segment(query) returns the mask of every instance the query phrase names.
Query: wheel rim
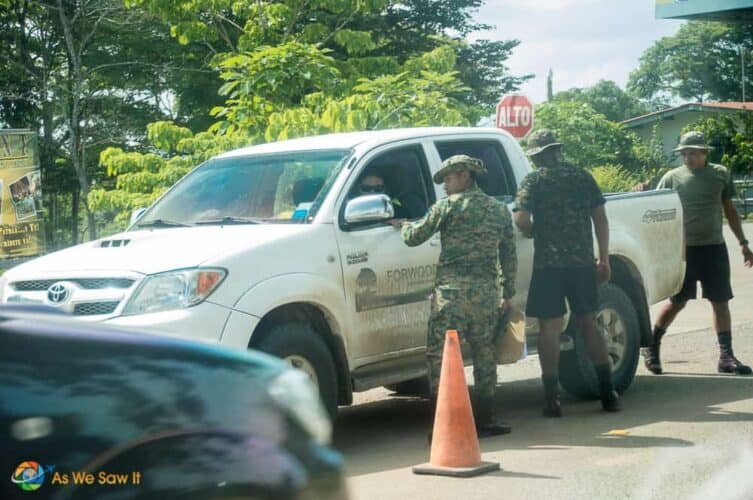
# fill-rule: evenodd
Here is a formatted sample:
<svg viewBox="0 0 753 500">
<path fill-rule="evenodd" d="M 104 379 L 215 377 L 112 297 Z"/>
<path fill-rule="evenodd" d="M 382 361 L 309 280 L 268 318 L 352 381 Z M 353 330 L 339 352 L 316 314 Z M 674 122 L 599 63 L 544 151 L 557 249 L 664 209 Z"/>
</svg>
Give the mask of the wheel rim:
<svg viewBox="0 0 753 500">
<path fill-rule="evenodd" d="M 299 355 L 291 355 L 284 358 L 285 361 L 291 366 L 304 372 L 311 380 L 314 384 L 318 391 L 319 389 L 318 378 L 316 372 L 312 363 L 305 358 Z"/>
<path fill-rule="evenodd" d="M 613 372 L 618 371 L 626 358 L 627 342 L 627 328 L 619 313 L 615 309 L 606 308 L 601 310 L 597 316 L 597 323 L 600 331 L 607 343 L 608 353 L 612 363 L 612 368 Z"/>
</svg>

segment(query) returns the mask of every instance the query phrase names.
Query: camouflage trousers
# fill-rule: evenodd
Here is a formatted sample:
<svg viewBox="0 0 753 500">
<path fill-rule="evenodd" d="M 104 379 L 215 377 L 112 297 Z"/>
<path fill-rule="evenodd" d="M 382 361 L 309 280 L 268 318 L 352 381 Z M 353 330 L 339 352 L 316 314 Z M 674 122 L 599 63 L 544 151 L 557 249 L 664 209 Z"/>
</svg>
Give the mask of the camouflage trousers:
<svg viewBox="0 0 753 500">
<path fill-rule="evenodd" d="M 432 300 L 426 351 L 431 392 L 432 396 L 437 396 L 443 350 L 447 330 L 457 330 L 462 343 L 470 346 L 473 363 L 476 396 L 485 399 L 493 398 L 497 381 L 496 361 L 494 350 L 494 329 L 496 324 L 499 299 L 499 289 L 494 283 L 476 284 L 468 286 L 439 285 L 435 288 Z"/>
</svg>

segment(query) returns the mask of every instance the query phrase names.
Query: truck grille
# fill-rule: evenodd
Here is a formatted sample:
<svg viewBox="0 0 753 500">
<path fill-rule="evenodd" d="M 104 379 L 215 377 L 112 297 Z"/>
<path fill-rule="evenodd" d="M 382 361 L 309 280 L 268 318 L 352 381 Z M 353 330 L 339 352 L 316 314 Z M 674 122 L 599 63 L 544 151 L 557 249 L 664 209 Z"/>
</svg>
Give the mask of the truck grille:
<svg viewBox="0 0 753 500">
<path fill-rule="evenodd" d="M 129 244 L 131 240 L 125 239 L 127 240 L 103 240 L 100 245 L 101 248 L 116 247 L 121 247 L 125 246 Z"/>
<path fill-rule="evenodd" d="M 19 281 L 11 284 L 14 290 L 19 291 L 42 291 L 46 290 L 55 283 L 62 281 L 67 281 L 75 283 L 82 288 L 87 289 L 99 289 L 110 288 L 127 289 L 133 284 L 134 280 L 127 278 L 81 278 L 79 279 L 29 280 L 25 281 Z"/>
<path fill-rule="evenodd" d="M 110 301 L 108 302 L 103 302 L 81 303 L 75 305 L 74 311 L 74 315 L 79 316 L 102 315 L 113 313 L 119 303 L 118 301 Z"/>
</svg>

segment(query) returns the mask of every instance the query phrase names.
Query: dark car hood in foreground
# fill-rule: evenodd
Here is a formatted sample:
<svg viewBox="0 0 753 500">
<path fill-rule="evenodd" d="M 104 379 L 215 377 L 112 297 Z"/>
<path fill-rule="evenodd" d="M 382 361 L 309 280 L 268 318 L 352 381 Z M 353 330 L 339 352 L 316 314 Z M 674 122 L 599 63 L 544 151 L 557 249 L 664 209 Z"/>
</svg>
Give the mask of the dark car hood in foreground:
<svg viewBox="0 0 753 500">
<path fill-rule="evenodd" d="M 53 322 L 32 316 L 0 320 L 0 412 L 2 469 L 7 478 L 24 461 L 35 461 L 48 468 L 44 486 L 35 492 L 24 492 L 5 478 L 1 490 L 27 498 L 67 493 L 82 498 L 151 496 L 157 491 L 163 499 L 170 496 L 204 497 L 208 490 L 242 498 L 239 489 L 255 498 L 265 498 L 270 494 L 288 496 L 305 487 L 313 473 L 338 478 L 342 462 L 339 455 L 313 443 L 308 435 L 272 400 L 266 389 L 271 380 L 287 369 L 281 361 L 262 354 L 231 351 L 218 346 L 153 335 L 119 331 L 92 324 L 66 320 Z M 140 484 L 127 486 L 89 485 L 65 489 L 63 484 L 51 485 L 52 477 L 68 474 L 69 487 L 73 480 L 72 473 L 86 470 L 97 474 L 117 471 L 121 474 L 141 473 Z"/>
</svg>

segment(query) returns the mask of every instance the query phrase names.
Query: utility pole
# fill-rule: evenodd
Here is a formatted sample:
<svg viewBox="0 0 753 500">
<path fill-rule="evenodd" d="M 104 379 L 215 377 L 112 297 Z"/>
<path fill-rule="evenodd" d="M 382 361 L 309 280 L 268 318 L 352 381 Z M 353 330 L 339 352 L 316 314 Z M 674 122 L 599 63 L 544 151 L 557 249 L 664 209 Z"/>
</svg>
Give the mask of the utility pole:
<svg viewBox="0 0 753 500">
<path fill-rule="evenodd" d="M 745 52 L 745 48 L 743 44 L 740 44 L 741 69 L 742 96 L 742 102 L 745 103 L 746 101 L 746 85 L 745 64 L 745 60 L 744 56 Z"/>
<path fill-rule="evenodd" d="M 552 102 L 553 98 L 553 73 L 552 69 L 550 69 L 547 80 L 547 100 Z"/>
</svg>

